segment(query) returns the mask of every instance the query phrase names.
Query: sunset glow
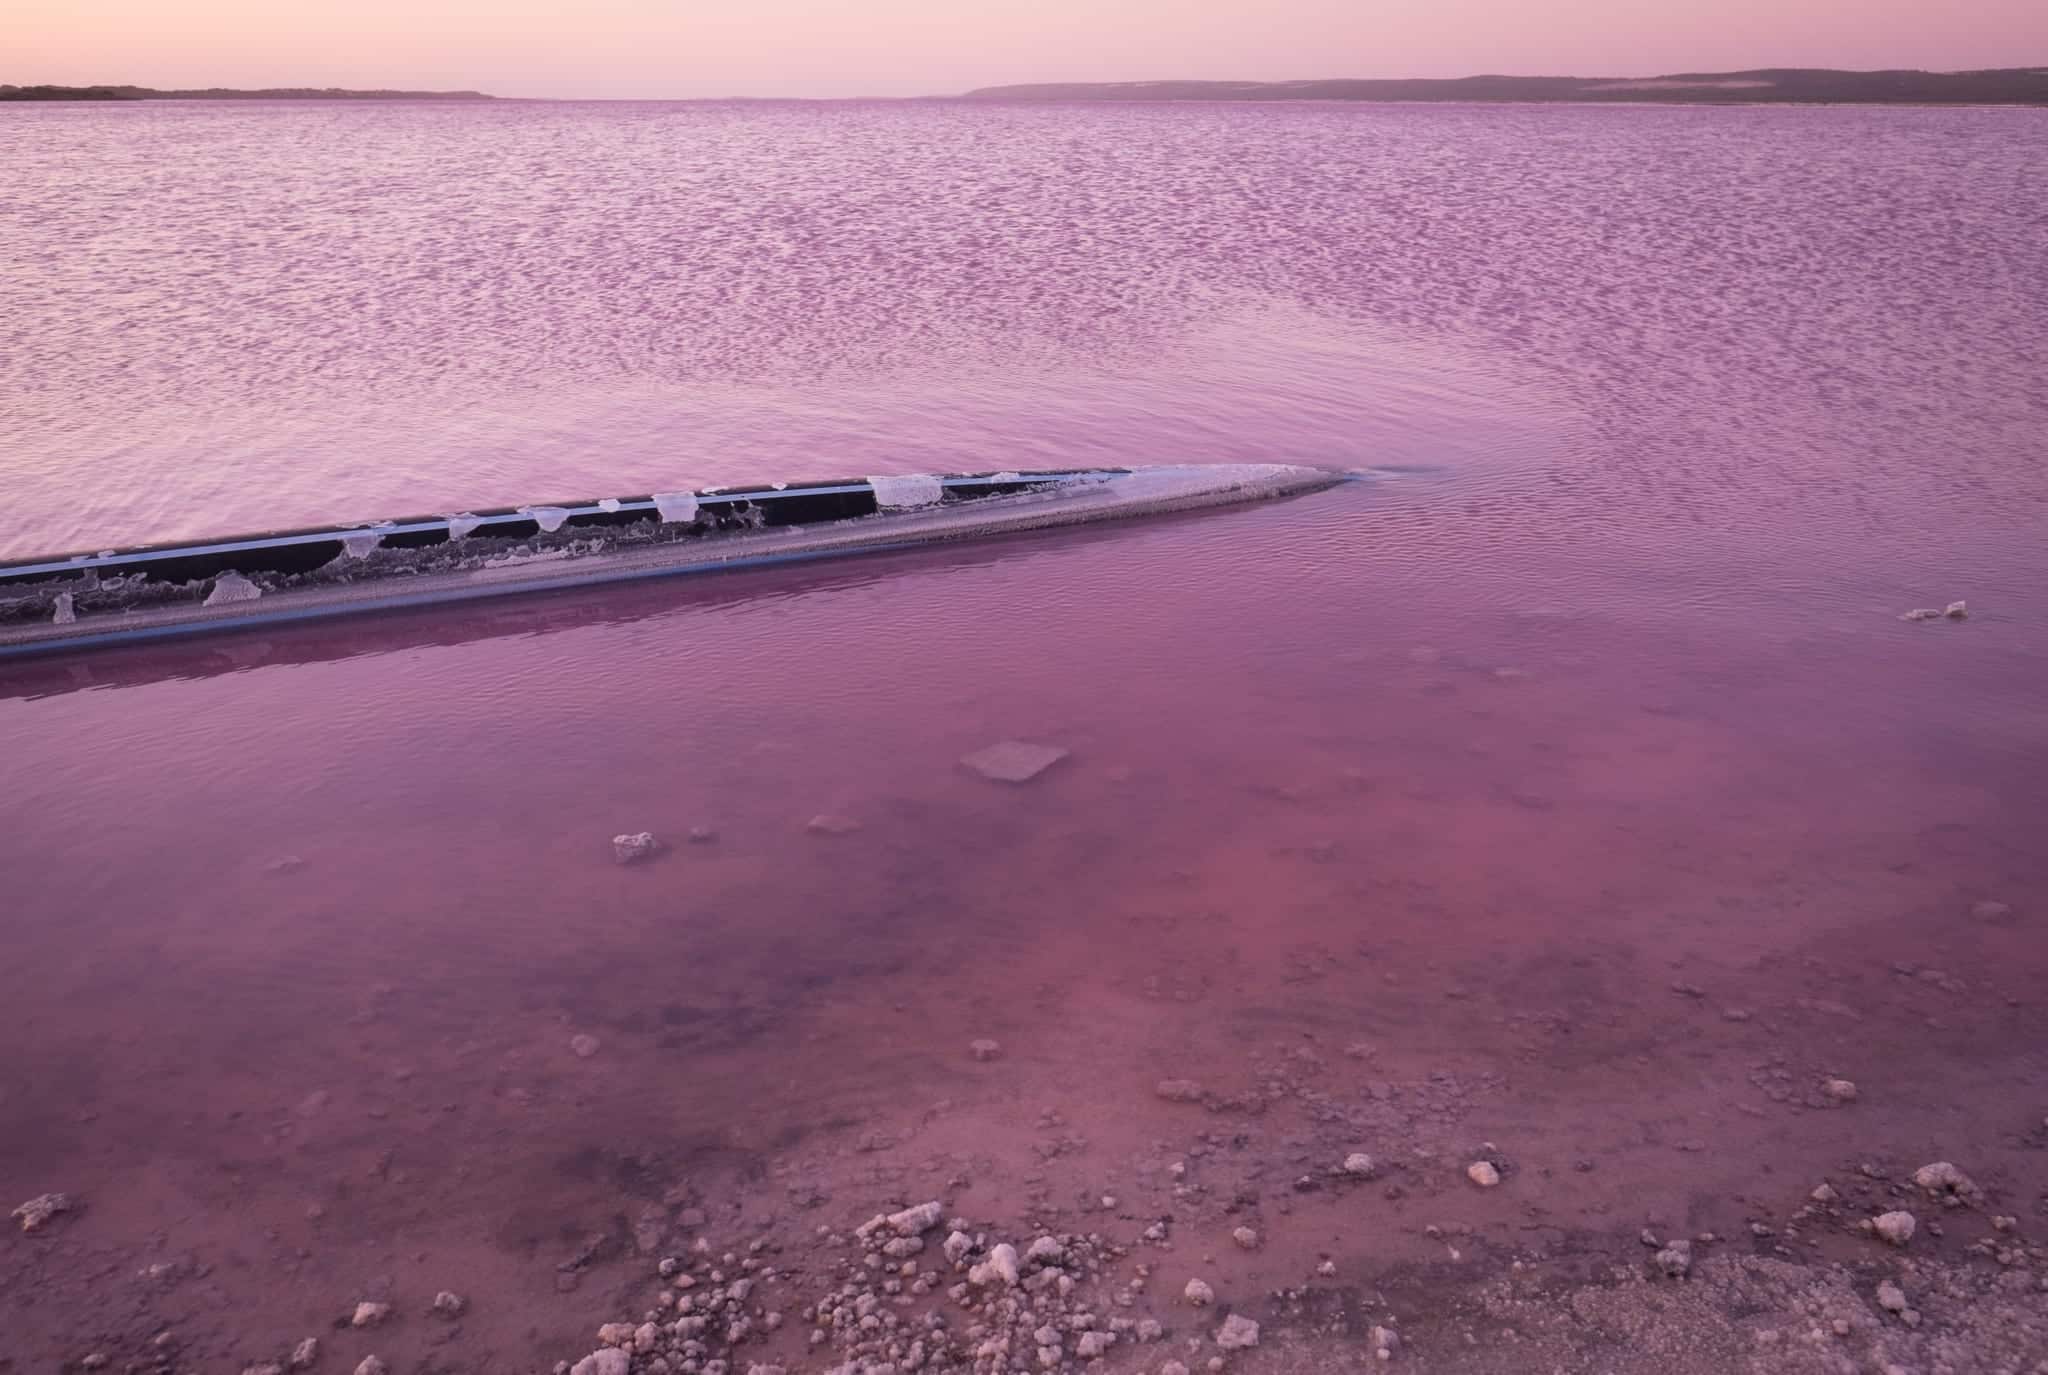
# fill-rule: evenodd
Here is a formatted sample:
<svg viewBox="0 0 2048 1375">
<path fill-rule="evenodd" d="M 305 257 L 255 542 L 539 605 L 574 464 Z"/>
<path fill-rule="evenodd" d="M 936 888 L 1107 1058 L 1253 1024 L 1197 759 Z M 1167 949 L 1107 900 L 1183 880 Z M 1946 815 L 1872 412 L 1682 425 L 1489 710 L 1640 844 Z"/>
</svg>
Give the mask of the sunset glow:
<svg viewBox="0 0 2048 1375">
<path fill-rule="evenodd" d="M 1630 75 L 1767 66 L 1970 68 L 2048 61 L 2048 7 L 2031 0 L 1988 0 L 1953 8 L 1908 0 L 1744 0 L 1686 9 L 1616 0 L 1126 0 L 980 0 L 589 0 L 571 7 L 554 0 L 324 0 L 284 6 L 264 0 L 15 0 L 0 12 L 0 80 L 22 84 L 120 82 L 162 86 L 338 85 L 484 89 L 502 95 L 624 97 L 924 95 L 1006 82 L 1167 78 L 1286 79 L 1343 76 L 1453 76 L 1484 72 Z"/>
</svg>

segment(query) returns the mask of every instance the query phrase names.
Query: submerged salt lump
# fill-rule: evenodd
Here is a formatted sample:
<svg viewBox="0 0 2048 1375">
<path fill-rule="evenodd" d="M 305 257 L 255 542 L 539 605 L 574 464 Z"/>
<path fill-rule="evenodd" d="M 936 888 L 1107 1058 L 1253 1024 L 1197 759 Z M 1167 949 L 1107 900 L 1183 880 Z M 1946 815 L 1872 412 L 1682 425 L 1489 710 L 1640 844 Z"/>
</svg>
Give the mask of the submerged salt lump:
<svg viewBox="0 0 2048 1375">
<path fill-rule="evenodd" d="M 878 507 L 884 509 L 912 508 L 939 504 L 943 495 L 943 486 L 940 477 L 920 474 L 896 476 L 870 476 L 866 479 L 873 490 Z"/>
<path fill-rule="evenodd" d="M 675 493 L 654 493 L 651 498 L 663 523 L 690 523 L 696 519 L 699 503 L 695 492 L 679 492 Z"/>
<path fill-rule="evenodd" d="M 543 533 L 555 533 L 565 524 L 571 513 L 567 508 L 549 506 L 519 507 L 519 513 L 534 520 Z"/>
<path fill-rule="evenodd" d="M 55 600 L 52 620 L 52 624 L 73 624 L 77 619 L 74 603 L 74 595 L 67 591 L 58 594 Z"/>
<path fill-rule="evenodd" d="M 22 1232 L 34 1232 L 40 1230 L 54 1217 L 74 1211 L 76 1204 L 69 1195 L 61 1193 L 48 1193 L 29 1200 L 12 1210 L 12 1216 L 20 1221 Z"/>
<path fill-rule="evenodd" d="M 1029 781 L 1068 756 L 1070 752 L 1062 747 L 1011 740 L 1000 742 L 964 756 L 959 762 L 990 780 L 1019 784 Z"/>
<path fill-rule="evenodd" d="M 352 559 L 364 559 L 376 550 L 381 542 L 382 534 L 376 530 L 360 530 L 343 534 L 340 538 L 346 556 Z"/>
<path fill-rule="evenodd" d="M 596 504 L 601 511 L 608 513 L 616 513 L 622 508 L 622 502 L 616 498 L 606 498 L 599 500 Z"/>
<path fill-rule="evenodd" d="M 458 541 L 464 539 L 483 524 L 482 518 L 466 511 L 446 516 L 450 541 Z"/>
<path fill-rule="evenodd" d="M 209 607 L 235 603 L 250 602 L 260 599 L 262 590 L 244 575 L 233 571 L 226 571 L 217 576 L 213 587 L 202 604 Z"/>
</svg>

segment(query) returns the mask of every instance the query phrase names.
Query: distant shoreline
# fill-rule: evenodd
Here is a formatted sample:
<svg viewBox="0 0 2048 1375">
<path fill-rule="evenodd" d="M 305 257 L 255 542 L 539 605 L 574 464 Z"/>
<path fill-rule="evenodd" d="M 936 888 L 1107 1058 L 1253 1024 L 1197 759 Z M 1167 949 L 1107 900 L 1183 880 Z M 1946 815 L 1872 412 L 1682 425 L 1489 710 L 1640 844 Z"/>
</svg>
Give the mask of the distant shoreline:
<svg viewBox="0 0 2048 1375">
<path fill-rule="evenodd" d="M 164 100 L 325 100 L 332 101 L 419 100 L 486 101 L 497 97 L 475 91 L 352 90 L 339 88 L 277 88 L 249 90 L 232 88 L 162 89 L 125 85 L 62 86 L 52 85 L 0 85 L 0 101 L 83 101 L 106 102 Z"/>
<path fill-rule="evenodd" d="M 1450 79 L 1338 79 L 1278 82 L 1180 81 L 1021 84 L 980 88 L 966 92 L 962 99 L 1025 101 L 1312 101 L 1697 104 L 1746 105 L 1769 104 L 2048 105 L 2048 66 L 1959 72 L 1762 69 L 1734 72 L 1676 74 L 1644 78 L 1480 76 Z"/>
<path fill-rule="evenodd" d="M 1029 83 L 983 87 L 956 94 L 877 97 L 501 97 L 478 91 L 357 90 L 340 88 L 162 89 L 128 85 L 0 85 L 0 102 L 130 102 L 164 100 L 373 101 L 699 103 L 859 100 L 998 102 L 1290 102 L 1707 105 L 1825 104 L 1925 106 L 2048 106 L 2048 65 L 1958 72 L 1773 69 L 1635 77 L 1588 77 L 1487 75 L 1442 79 L 1339 79 L 1268 82 L 1197 80 Z"/>
</svg>

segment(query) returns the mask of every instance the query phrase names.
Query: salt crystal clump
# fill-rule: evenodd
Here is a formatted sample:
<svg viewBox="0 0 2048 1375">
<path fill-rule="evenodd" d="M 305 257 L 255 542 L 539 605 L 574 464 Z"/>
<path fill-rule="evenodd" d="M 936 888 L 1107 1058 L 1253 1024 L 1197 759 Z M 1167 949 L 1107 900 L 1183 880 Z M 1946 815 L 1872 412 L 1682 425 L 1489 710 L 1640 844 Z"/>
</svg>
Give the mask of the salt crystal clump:
<svg viewBox="0 0 2048 1375">
<path fill-rule="evenodd" d="M 1189 1280 L 1183 1291 L 1183 1297 L 1191 1304 L 1198 1307 L 1207 1306 L 1213 1302 L 1215 1297 L 1212 1287 L 1198 1277 Z"/>
<path fill-rule="evenodd" d="M 253 602 L 261 597 L 262 591 L 256 584 L 238 572 L 226 571 L 216 577 L 213 587 L 205 599 L 204 605 L 209 607 L 234 603 Z"/>
<path fill-rule="evenodd" d="M 652 498 L 661 521 L 665 523 L 691 523 L 696 519 L 699 507 L 699 500 L 696 492 L 653 493 Z"/>
<path fill-rule="evenodd" d="M 1917 1228 L 1917 1221 L 1909 1211 L 1892 1211 L 1872 1219 L 1872 1230 L 1883 1240 L 1896 1247 L 1903 1247 L 1909 1243 Z"/>
<path fill-rule="evenodd" d="M 554 506 L 518 507 L 519 513 L 533 519 L 542 532 L 553 533 L 557 531 L 565 524 L 571 513 L 568 509 Z"/>
<path fill-rule="evenodd" d="M 921 475 L 871 476 L 867 479 L 873 490 L 878 507 L 885 510 L 922 507 L 939 504 L 943 495 L 943 487 L 939 476 Z"/>
</svg>

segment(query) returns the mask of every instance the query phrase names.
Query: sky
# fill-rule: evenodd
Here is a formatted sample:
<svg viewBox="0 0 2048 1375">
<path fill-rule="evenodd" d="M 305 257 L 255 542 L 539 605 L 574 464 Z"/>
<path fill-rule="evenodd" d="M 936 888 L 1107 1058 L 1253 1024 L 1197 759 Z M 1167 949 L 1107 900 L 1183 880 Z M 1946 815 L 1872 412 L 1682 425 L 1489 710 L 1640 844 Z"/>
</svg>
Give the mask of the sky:
<svg viewBox="0 0 2048 1375">
<path fill-rule="evenodd" d="M 2048 64 L 2048 0 L 1363 0 L 0 0 L 0 83 L 127 83 L 165 87 L 290 85 L 485 90 L 499 95 L 556 97 L 879 96 L 946 94 L 984 85 L 1026 81 L 1446 76 L 1486 73 L 1633 76 L 1765 66 L 1964 68 Z"/>
</svg>

